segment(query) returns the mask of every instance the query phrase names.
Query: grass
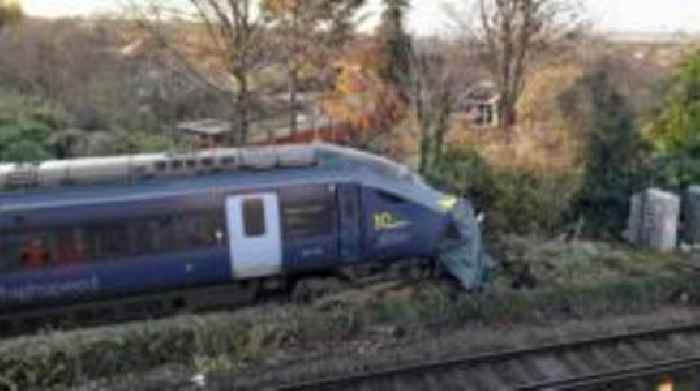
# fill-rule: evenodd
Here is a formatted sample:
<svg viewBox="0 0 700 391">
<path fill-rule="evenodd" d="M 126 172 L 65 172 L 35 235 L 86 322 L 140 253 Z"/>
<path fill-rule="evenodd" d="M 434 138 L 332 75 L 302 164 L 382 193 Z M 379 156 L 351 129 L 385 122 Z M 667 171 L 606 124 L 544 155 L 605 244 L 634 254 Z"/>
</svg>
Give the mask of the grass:
<svg viewBox="0 0 700 391">
<path fill-rule="evenodd" d="M 234 373 L 267 360 L 285 350 L 308 351 L 323 346 L 338 346 L 371 337 L 382 327 L 393 331 L 383 334 L 389 338 L 421 330 L 459 330 L 476 326 L 500 327 L 515 324 L 550 325 L 570 320 L 591 319 L 656 311 L 669 305 L 700 304 L 700 281 L 682 268 L 683 260 L 672 257 L 661 258 L 656 254 L 631 252 L 614 246 L 589 244 L 566 245 L 539 246 L 528 251 L 512 251 L 520 255 L 507 258 L 511 263 L 528 262 L 538 276 L 538 289 L 527 291 L 514 291 L 508 287 L 510 275 L 502 269 L 498 284 L 482 294 L 465 295 L 443 284 L 424 282 L 413 288 L 370 295 L 367 300 L 349 301 L 323 306 L 266 305 L 234 313 L 193 316 L 63 333 L 59 332 L 33 337 L 3 341 L 0 345 L 0 390 L 66 387 L 97 379 L 144 371 L 166 365 L 179 365 L 203 373 L 222 371 Z"/>
</svg>

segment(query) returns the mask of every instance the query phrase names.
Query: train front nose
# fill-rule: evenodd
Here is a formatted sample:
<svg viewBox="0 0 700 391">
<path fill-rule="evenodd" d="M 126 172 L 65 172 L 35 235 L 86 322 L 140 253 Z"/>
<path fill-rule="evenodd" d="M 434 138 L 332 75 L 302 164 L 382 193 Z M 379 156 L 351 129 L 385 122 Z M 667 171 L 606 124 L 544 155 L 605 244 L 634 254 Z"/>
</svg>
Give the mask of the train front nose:
<svg viewBox="0 0 700 391">
<path fill-rule="evenodd" d="M 452 206 L 449 212 L 451 228 L 450 230 L 453 234 L 444 239 L 440 249 L 439 259 L 445 269 L 461 283 L 466 290 L 479 290 L 487 281 L 491 262 L 484 249 L 481 232 L 480 218 L 475 215 L 474 210 L 469 201 L 453 198 Z"/>
</svg>

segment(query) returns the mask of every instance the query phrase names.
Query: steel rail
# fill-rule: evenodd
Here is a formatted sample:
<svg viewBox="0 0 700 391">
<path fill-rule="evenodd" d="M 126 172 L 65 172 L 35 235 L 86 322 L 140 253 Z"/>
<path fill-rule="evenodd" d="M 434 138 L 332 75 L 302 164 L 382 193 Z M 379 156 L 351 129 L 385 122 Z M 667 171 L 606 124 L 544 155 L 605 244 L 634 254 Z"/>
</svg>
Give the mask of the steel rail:
<svg viewBox="0 0 700 391">
<path fill-rule="evenodd" d="M 324 389 L 347 388 L 373 380 L 401 377 L 409 377 L 432 372 L 445 372 L 456 369 L 467 369 L 485 364 L 502 362 L 519 358 L 564 352 L 597 346 L 607 346 L 624 342 L 637 342 L 659 339 L 673 335 L 684 334 L 700 333 L 700 323 L 669 327 L 629 333 L 623 333 L 597 338 L 589 338 L 571 341 L 558 344 L 551 344 L 469 356 L 442 361 L 433 361 L 414 365 L 394 367 L 384 370 L 372 371 L 337 377 L 331 377 L 314 380 L 291 385 L 285 385 L 275 388 L 281 391 L 291 391 Z M 527 389 L 547 388 L 547 384 L 559 384 L 556 379 L 523 386 Z M 650 366 L 644 366 L 637 368 L 629 368 L 624 371 L 611 371 L 607 376 L 617 375 L 621 376 L 631 371 L 649 370 Z M 588 377 L 557 380 L 562 382 L 585 381 L 595 381 L 595 374 Z M 673 361 L 665 365 L 676 365 L 687 364 L 688 359 Z M 689 360 L 697 360 L 700 365 L 700 357 Z M 606 378 L 604 373 L 599 379 Z"/>
<path fill-rule="evenodd" d="M 566 379 L 551 381 L 536 382 L 523 386 L 516 387 L 517 390 L 524 391 L 545 389 L 570 390 L 613 384 L 648 377 L 675 373 L 700 367 L 700 356 L 695 356 L 689 358 L 665 361 L 647 365 L 638 365 L 616 370 Z"/>
</svg>

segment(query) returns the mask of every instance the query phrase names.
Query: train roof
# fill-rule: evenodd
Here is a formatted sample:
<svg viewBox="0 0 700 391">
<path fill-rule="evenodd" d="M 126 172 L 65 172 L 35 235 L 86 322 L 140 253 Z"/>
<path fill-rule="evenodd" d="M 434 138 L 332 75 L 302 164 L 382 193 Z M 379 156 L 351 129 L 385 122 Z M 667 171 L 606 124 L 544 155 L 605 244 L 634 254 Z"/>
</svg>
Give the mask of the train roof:
<svg viewBox="0 0 700 391">
<path fill-rule="evenodd" d="M 243 157 L 247 155 L 260 159 L 269 159 L 270 155 L 278 156 L 281 151 L 297 156 L 312 157 L 311 164 L 284 168 L 276 166 L 263 170 L 242 170 L 197 176 L 157 178 L 131 184 L 83 185 L 54 188 L 36 188 L 21 192 L 10 192 L 0 193 L 0 213 L 11 213 L 21 210 L 43 208 L 56 208 L 72 205 L 85 205 L 114 202 L 134 201 L 219 191 L 234 191 L 255 188 L 270 188 L 311 183 L 344 182 L 357 182 L 366 186 L 378 188 L 408 200 L 438 210 L 442 194 L 432 189 L 416 174 L 404 166 L 385 158 L 349 148 L 326 144 L 310 144 L 312 145 L 253 148 L 244 150 L 222 150 L 209 152 L 222 154 L 236 152 Z M 95 158 L 67 161 L 62 164 L 83 164 L 86 160 L 95 162 Z M 160 154 L 134 156 L 128 159 L 141 159 L 145 157 L 160 159 Z M 103 158 L 115 164 L 124 157 Z M 47 162 L 54 168 L 63 162 Z"/>
</svg>

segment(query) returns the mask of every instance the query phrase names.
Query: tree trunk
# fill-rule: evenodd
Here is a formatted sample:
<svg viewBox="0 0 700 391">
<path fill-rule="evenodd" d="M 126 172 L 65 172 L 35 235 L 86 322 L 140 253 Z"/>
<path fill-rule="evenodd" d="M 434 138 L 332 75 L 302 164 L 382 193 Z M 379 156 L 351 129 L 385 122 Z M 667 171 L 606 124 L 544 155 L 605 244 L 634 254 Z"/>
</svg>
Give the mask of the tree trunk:
<svg viewBox="0 0 700 391">
<path fill-rule="evenodd" d="M 419 97 L 417 108 L 417 120 L 420 127 L 421 142 L 420 143 L 420 154 L 419 173 L 424 174 L 428 171 L 430 163 L 431 148 L 432 142 L 430 128 L 430 120 L 428 117 L 428 112 L 426 114 L 423 100 Z"/>
<path fill-rule="evenodd" d="M 452 109 L 452 98 L 449 92 L 444 92 L 441 98 L 437 122 L 433 145 L 433 149 L 432 158 L 433 164 L 441 161 L 444 151 L 444 144 L 446 135 L 450 127 L 450 117 Z"/>
<path fill-rule="evenodd" d="M 504 131 L 510 142 L 512 138 L 513 129 L 517 119 L 516 117 L 515 100 L 509 92 L 502 96 L 501 101 L 498 106 L 498 116 L 499 128 Z"/>
<path fill-rule="evenodd" d="M 430 161 L 431 149 L 432 141 L 430 135 L 424 132 L 422 136 L 421 144 L 420 149 L 420 156 L 419 173 L 423 174 L 427 173 L 430 167 Z"/>
<path fill-rule="evenodd" d="M 241 75 L 238 79 L 240 89 L 238 95 L 237 108 L 236 112 L 238 117 L 236 122 L 237 126 L 236 132 L 238 137 L 234 146 L 246 145 L 248 143 L 249 123 L 249 90 L 247 77 Z"/>
<path fill-rule="evenodd" d="M 290 69 L 288 77 L 289 79 L 289 107 L 290 111 L 289 124 L 289 128 L 290 136 L 293 137 L 297 135 L 298 129 L 298 113 L 297 109 L 298 103 L 298 72 L 294 69 Z"/>
</svg>

